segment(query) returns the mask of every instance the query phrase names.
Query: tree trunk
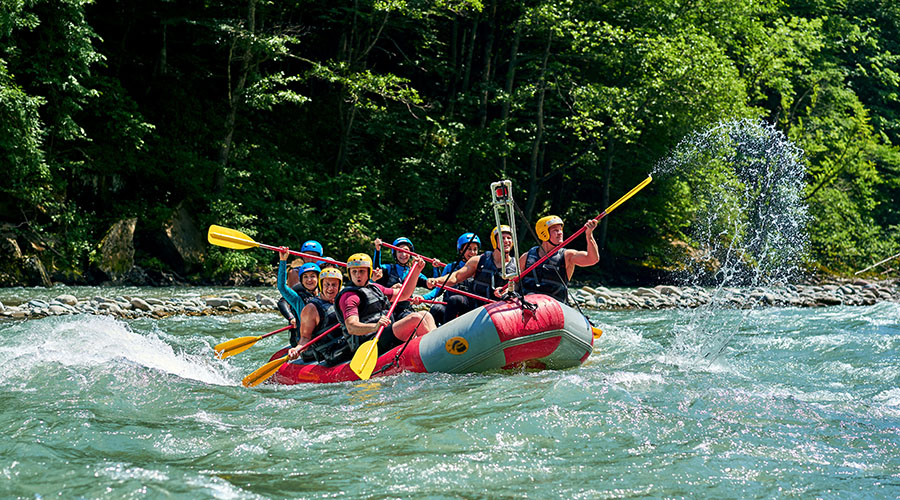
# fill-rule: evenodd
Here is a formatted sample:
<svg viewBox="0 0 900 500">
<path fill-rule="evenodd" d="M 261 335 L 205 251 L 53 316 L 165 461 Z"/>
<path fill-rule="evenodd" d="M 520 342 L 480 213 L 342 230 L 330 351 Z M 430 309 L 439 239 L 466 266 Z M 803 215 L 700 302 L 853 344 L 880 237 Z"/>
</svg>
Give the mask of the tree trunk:
<svg viewBox="0 0 900 500">
<path fill-rule="evenodd" d="M 471 74 L 471 70 L 473 63 L 475 42 L 479 23 L 480 14 L 474 17 L 469 38 L 466 49 L 467 50 L 466 59 L 464 63 L 464 73 L 462 85 L 460 91 L 464 93 L 468 91 Z"/>
<path fill-rule="evenodd" d="M 233 55 L 237 39 L 229 51 L 227 70 L 228 96 L 228 111 L 225 122 L 225 134 L 219 152 L 219 168 L 216 173 L 214 181 L 214 192 L 222 192 L 225 185 L 225 170 L 230 159 L 237 114 L 241 98 L 246 85 L 252 63 L 253 48 L 249 41 L 245 43 L 239 72 L 236 84 L 232 85 L 231 65 L 234 61 Z M 256 8 L 258 0 L 248 0 L 247 23 L 247 32 L 251 38 L 255 35 L 256 21 Z"/>
<path fill-rule="evenodd" d="M 538 87 L 538 103 L 536 115 L 536 133 L 532 148 L 532 152 L 529 173 L 529 177 L 528 196 L 525 211 L 525 217 L 530 221 L 537 200 L 538 182 L 541 144 L 544 131 L 544 105 L 546 90 L 545 84 L 546 78 L 546 73 L 552 42 L 552 34 L 550 32 L 543 57 L 541 69 L 539 76 Z"/>
<path fill-rule="evenodd" d="M 610 185 L 611 175 L 614 153 L 614 140 L 610 134 L 607 138 L 607 160 L 604 168 L 603 175 L 601 202 L 601 207 L 608 207 L 610 203 Z M 605 247 L 605 242 L 607 234 L 608 223 L 608 219 L 604 217 L 600 222 L 598 240 L 598 248 L 602 251 Z"/>
<path fill-rule="evenodd" d="M 487 38 L 485 42 L 483 70 L 481 82 L 482 86 L 482 93 L 479 114 L 479 129 L 483 131 L 486 127 L 487 115 L 487 107 L 489 95 L 489 85 L 491 77 L 492 65 L 492 47 L 494 39 L 494 30 L 497 4 L 497 0 L 492 1 L 490 16 L 488 20 L 488 27 Z"/>
<path fill-rule="evenodd" d="M 514 82 L 517 59 L 517 54 L 521 36 L 521 22 L 517 21 L 515 27 L 515 33 L 511 47 L 504 89 L 506 97 L 503 103 L 501 115 L 502 137 L 505 145 L 507 139 L 507 129 L 512 99 L 512 91 Z M 509 153 L 505 149 L 501 158 L 501 176 L 505 176 Z"/>
</svg>

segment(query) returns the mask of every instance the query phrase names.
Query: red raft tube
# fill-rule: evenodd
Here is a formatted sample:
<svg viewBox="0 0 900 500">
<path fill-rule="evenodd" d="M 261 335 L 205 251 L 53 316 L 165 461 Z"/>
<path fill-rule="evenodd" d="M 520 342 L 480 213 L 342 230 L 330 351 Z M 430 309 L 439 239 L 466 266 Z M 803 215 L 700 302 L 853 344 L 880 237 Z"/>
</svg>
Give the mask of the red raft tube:
<svg viewBox="0 0 900 500">
<path fill-rule="evenodd" d="M 563 369 L 580 365 L 592 352 L 593 336 L 590 324 L 580 312 L 545 295 L 533 294 L 526 297 L 526 301 L 536 306 L 535 310 L 524 309 L 518 301 L 496 302 L 476 309 L 410 342 L 396 361 L 395 356 L 404 348 L 400 346 L 381 354 L 374 370 L 372 377 L 392 375 L 405 371 L 423 373 L 471 373 L 523 367 L 538 369 Z M 299 359 L 282 365 L 273 377 L 272 382 L 289 385 L 303 383 L 327 383 L 359 380 L 347 362 L 330 367 Z M 286 347 L 274 354 L 271 359 L 276 359 L 286 355 Z"/>
</svg>

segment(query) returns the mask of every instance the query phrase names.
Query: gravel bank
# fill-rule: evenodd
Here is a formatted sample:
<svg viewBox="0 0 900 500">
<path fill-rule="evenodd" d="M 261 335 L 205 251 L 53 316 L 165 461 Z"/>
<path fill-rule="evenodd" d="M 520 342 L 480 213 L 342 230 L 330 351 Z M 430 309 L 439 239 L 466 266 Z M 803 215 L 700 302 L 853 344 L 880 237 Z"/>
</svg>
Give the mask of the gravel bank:
<svg viewBox="0 0 900 500">
<path fill-rule="evenodd" d="M 790 285 L 767 288 L 722 288 L 680 287 L 665 285 L 632 289 L 613 289 L 586 286 L 572 289 L 571 294 L 582 307 L 594 309 L 643 309 L 696 308 L 714 302 L 724 307 L 739 308 L 767 307 L 823 307 L 837 305 L 861 306 L 886 301 L 900 302 L 900 285 L 896 282 L 858 282 L 836 285 Z M 24 319 L 73 314 L 103 314 L 128 319 L 147 317 L 160 318 L 175 315 L 195 316 L 268 312 L 276 313 L 277 292 L 268 290 L 251 297 L 234 292 L 212 297 L 159 299 L 127 296 L 105 297 L 101 296 L 85 297 L 64 294 L 48 300 L 36 299 L 14 306 L 0 304 L 0 319 Z"/>
</svg>

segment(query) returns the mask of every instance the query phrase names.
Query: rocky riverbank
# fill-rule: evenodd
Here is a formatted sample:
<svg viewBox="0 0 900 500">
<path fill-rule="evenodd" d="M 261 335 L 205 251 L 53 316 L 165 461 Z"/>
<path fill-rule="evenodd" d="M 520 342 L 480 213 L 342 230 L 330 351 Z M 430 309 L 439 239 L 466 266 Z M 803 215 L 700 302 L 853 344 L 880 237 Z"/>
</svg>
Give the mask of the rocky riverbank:
<svg viewBox="0 0 900 500">
<path fill-rule="evenodd" d="M 723 288 L 679 287 L 664 285 L 631 289 L 612 289 L 586 286 L 573 289 L 571 294 L 582 307 L 593 309 L 642 309 L 695 308 L 715 302 L 723 307 L 738 308 L 773 307 L 821 307 L 837 305 L 871 305 L 881 301 L 900 302 L 900 285 L 899 281 L 875 282 L 858 281 L 853 283 L 817 285 L 789 285 L 771 288 Z M 277 292 L 268 288 L 254 295 L 229 293 L 218 296 L 166 299 L 129 296 L 106 297 L 102 296 L 80 297 L 70 294 L 64 294 L 46 299 L 33 299 L 14 305 L 0 303 L 0 319 L 16 320 L 74 314 L 94 314 L 109 315 L 125 319 L 144 318 L 161 318 L 176 315 L 200 316 L 209 315 L 241 314 L 255 312 L 276 313 Z"/>
<path fill-rule="evenodd" d="M 781 307 L 821 307 L 839 305 L 862 306 L 884 301 L 900 302 L 900 286 L 897 281 L 876 283 L 861 281 L 851 283 L 816 285 L 788 285 L 781 287 L 755 288 L 734 288 L 726 287 L 715 289 L 696 287 L 679 287 L 664 285 L 623 290 L 611 290 L 604 287 L 582 287 L 573 292 L 576 301 L 584 307 L 603 309 L 640 309 L 695 308 L 714 302 L 724 307 L 737 308 L 749 308 L 770 306 Z"/>
</svg>

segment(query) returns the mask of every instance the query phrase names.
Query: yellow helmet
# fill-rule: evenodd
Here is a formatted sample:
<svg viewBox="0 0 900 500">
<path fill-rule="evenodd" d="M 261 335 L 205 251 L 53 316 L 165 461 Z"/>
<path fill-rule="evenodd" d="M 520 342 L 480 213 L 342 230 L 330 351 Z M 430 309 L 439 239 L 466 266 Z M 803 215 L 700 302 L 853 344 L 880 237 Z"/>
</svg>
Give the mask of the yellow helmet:
<svg viewBox="0 0 900 500">
<path fill-rule="evenodd" d="M 554 215 L 550 215 L 540 218 L 535 225 L 535 230 L 538 237 L 542 242 L 550 240 L 549 228 L 555 225 L 563 225 L 563 220 L 559 217 Z"/>
<path fill-rule="evenodd" d="M 370 256 L 364 253 L 358 253 L 351 255 L 348 259 L 347 264 L 348 274 L 350 269 L 360 267 L 364 268 L 368 268 L 370 278 L 373 271 L 373 264 L 372 260 Z"/>
<path fill-rule="evenodd" d="M 329 267 L 322 270 L 319 275 L 319 287 L 322 291 L 323 287 L 322 281 L 327 278 L 336 279 L 340 282 L 339 287 L 343 284 L 343 276 L 341 272 L 337 268 Z"/>
<path fill-rule="evenodd" d="M 491 233 L 490 237 L 492 245 L 495 250 L 499 247 L 499 241 L 498 237 L 500 232 L 508 233 L 512 233 L 510 226 L 506 225 L 502 225 L 494 228 Z"/>
</svg>

